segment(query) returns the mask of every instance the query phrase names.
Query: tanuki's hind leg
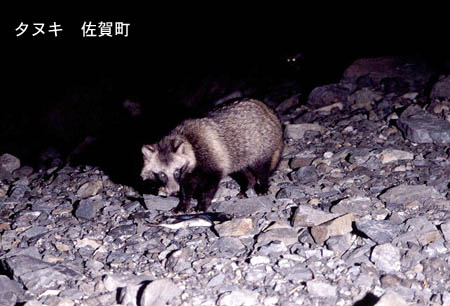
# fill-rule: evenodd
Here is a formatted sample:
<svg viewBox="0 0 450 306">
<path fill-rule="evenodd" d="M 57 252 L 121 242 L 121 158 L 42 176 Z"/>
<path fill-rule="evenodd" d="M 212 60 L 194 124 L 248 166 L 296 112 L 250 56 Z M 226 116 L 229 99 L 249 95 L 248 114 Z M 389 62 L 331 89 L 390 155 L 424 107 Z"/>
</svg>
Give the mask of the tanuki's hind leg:
<svg viewBox="0 0 450 306">
<path fill-rule="evenodd" d="M 269 184 L 269 179 L 271 174 L 277 167 L 279 163 L 281 156 L 281 152 L 283 147 L 283 143 L 281 142 L 280 148 L 274 151 L 270 159 L 264 160 L 255 164 L 251 169 L 259 183 L 255 185 L 255 192 L 259 195 L 263 195 L 268 194 Z"/>
<path fill-rule="evenodd" d="M 268 193 L 269 185 L 269 178 L 271 174 L 272 171 L 271 166 L 271 159 L 260 163 L 256 163 L 252 168 L 252 171 L 259 183 L 255 185 L 255 192 L 259 195 L 264 195 Z"/>
<path fill-rule="evenodd" d="M 246 192 L 249 188 L 253 188 L 256 182 L 254 175 L 251 172 L 248 168 L 247 168 L 229 175 L 239 184 L 240 188 L 240 192 L 237 196 L 238 198 L 242 198 L 247 197 Z"/>
</svg>

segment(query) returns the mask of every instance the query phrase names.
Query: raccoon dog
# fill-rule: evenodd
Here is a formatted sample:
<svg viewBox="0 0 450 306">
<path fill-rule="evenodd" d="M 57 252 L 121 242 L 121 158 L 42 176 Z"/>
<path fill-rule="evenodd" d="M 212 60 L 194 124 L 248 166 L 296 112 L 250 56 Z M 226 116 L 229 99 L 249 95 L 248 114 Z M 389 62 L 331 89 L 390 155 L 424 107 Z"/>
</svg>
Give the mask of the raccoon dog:
<svg viewBox="0 0 450 306">
<path fill-rule="evenodd" d="M 198 204 L 196 210 L 201 211 L 207 211 L 216 192 L 221 179 L 229 174 L 240 186 L 239 197 L 244 197 L 247 188 L 254 188 L 258 195 L 268 193 L 270 175 L 278 165 L 283 147 L 282 129 L 281 124 L 274 111 L 260 101 L 252 99 L 244 99 L 223 104 L 210 112 L 204 118 L 187 120 L 183 122 L 157 143 L 142 146 L 144 165 L 141 174 L 142 179 L 158 180 L 161 185 L 158 195 L 168 196 L 179 193 L 180 201 L 173 212 L 185 212 L 189 207 L 192 197 L 197 198 Z"/>
</svg>

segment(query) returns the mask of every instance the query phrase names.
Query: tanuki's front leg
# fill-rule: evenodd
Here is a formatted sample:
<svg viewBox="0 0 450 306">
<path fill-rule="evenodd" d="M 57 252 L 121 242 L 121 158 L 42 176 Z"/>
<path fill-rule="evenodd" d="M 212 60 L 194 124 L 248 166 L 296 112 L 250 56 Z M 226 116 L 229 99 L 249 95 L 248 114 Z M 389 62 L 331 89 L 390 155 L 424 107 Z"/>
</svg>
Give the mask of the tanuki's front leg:
<svg viewBox="0 0 450 306">
<path fill-rule="evenodd" d="M 180 199 L 179 203 L 172 211 L 175 213 L 183 213 L 187 211 L 189 209 L 193 195 L 194 192 L 197 187 L 198 180 L 195 176 L 191 174 L 187 174 L 186 176 L 182 178 L 180 185 L 180 193 L 179 197 Z"/>
<path fill-rule="evenodd" d="M 197 186 L 197 191 L 199 195 L 198 202 L 196 209 L 197 211 L 206 212 L 211 204 L 212 200 L 215 195 L 220 183 L 221 177 L 219 173 L 206 173 L 201 179 Z"/>
</svg>

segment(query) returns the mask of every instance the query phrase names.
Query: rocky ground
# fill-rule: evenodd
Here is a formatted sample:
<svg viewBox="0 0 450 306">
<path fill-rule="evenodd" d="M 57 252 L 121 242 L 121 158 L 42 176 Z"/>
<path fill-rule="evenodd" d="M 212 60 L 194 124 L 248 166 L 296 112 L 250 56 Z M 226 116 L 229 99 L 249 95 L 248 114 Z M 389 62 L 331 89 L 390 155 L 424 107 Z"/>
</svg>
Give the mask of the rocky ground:
<svg viewBox="0 0 450 306">
<path fill-rule="evenodd" d="M 177 199 L 141 194 L 131 187 L 114 183 L 101 169 L 87 166 L 73 168 L 68 166 L 35 171 L 7 152 L 1 152 L 0 163 L 0 305 L 237 305 L 450 305 L 450 76 L 435 76 L 423 63 L 409 59 L 386 57 L 358 60 L 345 71 L 340 82 L 315 88 L 311 93 L 306 104 L 300 104 L 294 81 L 280 89 L 281 94 L 266 97 L 265 102 L 275 107 L 285 125 L 285 152 L 278 171 L 273 176 L 270 196 L 257 196 L 250 191 L 246 199 L 237 199 L 238 185 L 230 179 L 223 181 L 209 215 L 176 223 L 171 222 L 169 210 L 177 204 Z"/>
</svg>

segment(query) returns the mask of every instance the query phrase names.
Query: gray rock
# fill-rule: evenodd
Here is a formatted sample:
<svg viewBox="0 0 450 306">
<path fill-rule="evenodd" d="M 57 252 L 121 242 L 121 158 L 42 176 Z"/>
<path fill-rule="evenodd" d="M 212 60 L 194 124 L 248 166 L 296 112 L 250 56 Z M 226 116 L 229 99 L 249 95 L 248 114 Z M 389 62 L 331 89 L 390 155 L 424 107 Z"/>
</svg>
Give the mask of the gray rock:
<svg viewBox="0 0 450 306">
<path fill-rule="evenodd" d="M 71 301 L 79 300 L 83 298 L 84 294 L 83 292 L 76 288 L 69 288 L 71 289 L 62 290 L 58 297 L 65 298 Z M 66 305 L 66 304 L 61 303 L 61 305 Z M 73 304 L 74 305 L 75 305 L 74 301 Z M 66 303 L 69 305 L 71 304 Z M 59 306 L 59 304 L 57 305 Z"/>
<path fill-rule="evenodd" d="M 307 153 L 305 153 L 298 155 L 297 155 L 289 160 L 289 165 L 291 169 L 297 169 L 303 167 L 310 166 L 314 159 L 318 157 L 314 154 L 306 152 Z"/>
<path fill-rule="evenodd" d="M 184 248 L 175 251 L 168 256 L 166 261 L 165 268 L 170 271 L 177 273 L 187 270 L 191 268 L 191 262 L 190 258 L 192 257 L 192 251 L 188 248 Z"/>
<path fill-rule="evenodd" d="M 15 185 L 22 185 L 29 186 L 30 182 L 28 178 L 26 177 L 21 177 L 23 178 L 19 178 L 12 184 Z"/>
<path fill-rule="evenodd" d="M 313 272 L 308 268 L 302 267 L 297 267 L 297 266 L 287 270 L 284 274 L 284 278 L 288 280 L 292 281 L 296 283 L 301 283 L 307 281 L 312 280 L 313 276 Z"/>
<path fill-rule="evenodd" d="M 70 280 L 78 279 L 81 277 L 78 273 L 71 269 L 61 265 L 54 265 L 25 255 L 20 255 L 5 259 L 5 267 L 13 274 L 14 278 L 24 285 L 27 289 L 39 294 L 43 292 L 47 289 L 55 288 L 60 285 L 61 285 Z"/>
<path fill-rule="evenodd" d="M 26 185 L 20 184 L 16 184 L 18 185 L 14 185 L 10 190 L 8 194 L 10 198 L 17 200 L 22 199 L 25 195 L 25 193 L 30 191 L 30 188 Z"/>
<path fill-rule="evenodd" d="M 101 180 L 97 180 L 95 181 L 91 181 L 84 184 L 78 189 L 77 194 L 78 197 L 83 199 L 86 198 L 96 195 L 100 190 L 103 186 L 103 184 Z"/>
<path fill-rule="evenodd" d="M 382 201 L 386 203 L 386 208 L 390 209 L 397 208 L 405 208 L 407 204 L 413 201 L 417 201 L 422 204 L 426 201 L 437 199 L 442 199 L 443 197 L 435 188 L 424 185 L 409 185 L 403 184 L 396 187 L 391 188 L 385 192 L 379 197 Z"/>
<path fill-rule="evenodd" d="M 304 198 L 307 196 L 306 195 L 302 190 L 302 189 L 297 186 L 286 186 L 288 187 L 281 188 L 279 192 L 276 195 L 276 199 L 295 199 Z"/>
<path fill-rule="evenodd" d="M 375 155 L 374 154 L 371 150 L 363 148 L 364 149 L 359 148 L 355 148 L 351 153 L 349 159 L 350 162 L 355 164 L 358 165 L 365 165 L 369 158 L 370 158 Z"/>
<path fill-rule="evenodd" d="M 356 228 L 360 231 L 366 235 L 371 239 L 379 244 L 387 243 L 392 241 L 393 237 L 397 236 L 400 231 L 399 226 L 387 220 L 357 220 L 355 223 Z"/>
<path fill-rule="evenodd" d="M 15 280 L 16 279 L 26 273 L 29 273 L 41 269 L 47 268 L 52 266 L 51 264 L 35 258 L 25 255 L 17 255 L 19 256 L 14 256 L 7 259 L 2 262 L 3 267 L 15 276 Z"/>
<path fill-rule="evenodd" d="M 336 286 L 334 286 L 326 282 L 315 280 L 306 281 L 308 293 L 313 297 L 326 298 L 336 298 L 337 294 L 337 290 Z"/>
<path fill-rule="evenodd" d="M 244 289 L 240 289 L 238 290 L 234 290 L 229 293 L 226 293 L 220 296 L 218 303 L 218 305 L 229 306 L 248 306 L 259 305 L 258 297 L 259 295 L 257 292 Z"/>
<path fill-rule="evenodd" d="M 113 251 L 109 253 L 109 254 L 106 258 L 106 263 L 110 263 L 108 264 L 115 263 L 123 263 L 128 260 L 130 256 L 126 253 L 123 251 Z"/>
<path fill-rule="evenodd" d="M 264 306 L 271 306 L 280 305 L 279 300 L 280 302 L 280 297 L 276 296 L 268 296 L 270 297 L 265 297 L 263 303 Z"/>
<path fill-rule="evenodd" d="M 42 257 L 37 247 L 35 246 L 29 246 L 31 247 L 13 249 L 9 252 L 8 253 L 7 257 L 11 257 L 21 255 L 25 255 L 40 260 Z"/>
<path fill-rule="evenodd" d="M 302 167 L 297 170 L 291 174 L 292 178 L 301 184 L 314 182 L 318 180 L 319 177 L 314 166 L 305 166 L 307 167 Z"/>
<path fill-rule="evenodd" d="M 213 211 L 222 212 L 233 215 L 236 217 L 246 217 L 251 216 L 259 212 L 266 212 L 270 211 L 274 205 L 275 199 L 271 194 L 267 196 L 260 196 L 251 198 L 237 199 L 232 200 L 213 203 L 211 207 Z"/>
<path fill-rule="evenodd" d="M 17 169 L 13 172 L 14 176 L 16 176 L 22 178 L 30 176 L 33 172 L 33 168 L 29 166 L 24 166 Z"/>
<path fill-rule="evenodd" d="M 339 257 L 345 253 L 351 246 L 351 234 L 349 233 L 345 235 L 341 235 L 330 237 L 326 242 L 326 246 L 335 253 Z"/>
<path fill-rule="evenodd" d="M 368 88 L 363 88 L 356 91 L 349 96 L 348 96 L 347 100 L 353 104 L 352 109 L 364 108 L 368 111 L 372 109 L 372 108 L 371 104 L 377 101 L 382 99 L 382 95 L 378 92 L 376 92 Z"/>
<path fill-rule="evenodd" d="M 447 75 L 449 76 L 443 78 L 438 81 L 433 85 L 432 90 L 430 94 L 430 99 L 432 100 L 442 98 L 450 100 L 450 75 Z"/>
<path fill-rule="evenodd" d="M 19 283 L 15 281 L 11 280 L 6 276 L 4 275 L 0 275 L 0 305 L 15 305 L 19 301 L 23 300 L 23 296 L 25 291 Z"/>
<path fill-rule="evenodd" d="M 408 219 L 405 223 L 405 228 L 406 232 L 402 234 L 395 237 L 394 242 L 400 241 L 405 243 L 406 242 L 412 242 L 424 246 L 434 242 L 442 239 L 440 232 L 432 222 L 428 221 L 426 217 L 420 216 L 422 217 L 417 217 Z"/>
<path fill-rule="evenodd" d="M 380 283 L 383 288 L 395 288 L 399 286 L 401 286 L 401 279 L 397 276 L 393 274 L 384 274 L 380 279 Z"/>
<path fill-rule="evenodd" d="M 304 251 L 306 259 L 311 259 L 311 258 L 320 260 L 322 257 L 322 252 L 318 249 L 309 249 L 311 250 L 306 250 Z"/>
<path fill-rule="evenodd" d="M 449 242 L 450 242 L 450 221 L 441 224 L 440 227 L 441 230 L 446 241 Z"/>
<path fill-rule="evenodd" d="M 27 226 L 33 223 L 41 214 L 41 212 L 37 211 L 21 211 L 17 216 L 15 220 L 14 225 L 18 227 L 25 226 Z"/>
<path fill-rule="evenodd" d="M 129 203 L 128 203 L 123 206 L 124 209 L 129 212 L 133 212 L 137 210 L 141 207 L 141 203 L 140 205 L 139 201 L 134 201 Z"/>
<path fill-rule="evenodd" d="M 240 253 L 245 250 L 245 246 L 242 243 L 238 238 L 228 237 L 221 237 L 216 241 L 212 244 L 211 248 L 215 250 L 220 254 L 224 256 L 232 256 L 237 254 Z"/>
<path fill-rule="evenodd" d="M 326 222 L 320 225 L 311 228 L 311 234 L 317 244 L 323 244 L 328 238 L 333 236 L 344 235 L 352 231 L 352 223 L 355 219 L 354 215 L 350 213 Z"/>
<path fill-rule="evenodd" d="M 27 289 L 37 292 L 42 292 L 48 288 L 55 288 L 68 282 L 76 280 L 82 277 L 78 272 L 67 267 L 61 265 L 58 265 L 43 269 L 22 275 L 20 278 L 24 284 Z"/>
<path fill-rule="evenodd" d="M 371 256 L 371 260 L 377 267 L 379 269 L 387 273 L 393 273 L 399 271 L 401 266 L 400 259 L 401 257 L 399 249 L 388 243 L 377 246 L 373 250 Z"/>
<path fill-rule="evenodd" d="M 33 226 L 27 230 L 23 232 L 23 235 L 28 239 L 38 236 L 39 236 L 49 231 L 48 230 L 46 227 L 42 226 Z"/>
<path fill-rule="evenodd" d="M 103 267 L 104 269 L 104 265 L 103 263 L 96 260 L 87 260 L 85 266 L 86 264 L 86 267 L 95 271 L 100 271 Z"/>
<path fill-rule="evenodd" d="M 11 173 L 2 167 L 0 167 L 0 182 L 11 182 L 13 181 L 13 177 Z M 6 193 L 8 185 L 0 185 L 2 187 L 1 190 L 0 188 L 1 192 L 0 196 L 4 196 Z"/>
<path fill-rule="evenodd" d="M 401 115 L 398 121 L 398 125 L 410 141 L 417 143 L 433 143 L 443 145 L 450 143 L 450 122 L 436 117 L 416 106 L 412 105 L 405 110 Z"/>
<path fill-rule="evenodd" d="M 93 296 L 83 300 L 86 304 L 85 305 L 93 306 L 100 305 L 116 305 L 117 303 L 117 295 L 114 293 L 107 292 L 109 293 L 104 293 Z"/>
<path fill-rule="evenodd" d="M 268 274 L 264 266 L 255 266 L 257 267 L 252 267 L 248 269 L 248 270 L 245 274 L 245 279 L 247 282 L 254 283 L 260 283 L 264 281 L 264 280 L 268 275 Z"/>
<path fill-rule="evenodd" d="M 337 102 L 326 106 L 320 107 L 314 110 L 315 113 L 326 114 L 328 115 L 329 114 L 334 111 L 339 110 L 343 110 L 344 106 L 345 105 L 341 102 Z M 296 120 L 295 119 L 294 123 L 300 122 Z M 309 120 L 306 122 L 310 122 L 313 120 Z M 303 115 L 306 116 L 307 116 L 307 114 Z M 300 118 L 302 118 L 301 116 Z M 303 118 L 305 118 L 304 116 Z"/>
<path fill-rule="evenodd" d="M 207 285 L 207 287 L 215 287 L 223 285 L 223 284 L 225 280 L 225 275 L 222 273 L 219 274 L 210 279 Z"/>
<path fill-rule="evenodd" d="M 423 265 L 423 273 L 428 276 L 428 277 L 434 281 L 440 282 L 444 282 L 447 279 L 450 272 L 450 268 L 443 256 L 439 256 L 441 257 L 437 257 L 430 259 L 422 261 Z"/>
<path fill-rule="evenodd" d="M 146 286 L 142 293 L 142 297 L 141 297 L 139 305 L 146 306 L 161 306 L 166 305 L 169 301 L 175 297 L 179 296 L 183 290 L 174 284 L 171 280 L 167 279 L 158 279 L 160 280 L 155 280 Z"/>
<path fill-rule="evenodd" d="M 324 133 L 325 129 L 321 125 L 317 124 L 306 123 L 302 123 L 300 124 L 290 124 L 285 127 L 284 134 L 284 138 L 287 139 L 299 140 L 304 138 L 304 136 L 307 131 L 315 131 L 320 133 Z"/>
<path fill-rule="evenodd" d="M 258 249 L 258 254 L 264 255 L 269 256 L 267 255 L 272 255 L 274 256 L 287 252 L 288 250 L 286 246 L 283 242 L 279 241 L 274 241 L 266 245 L 262 246 Z"/>
<path fill-rule="evenodd" d="M 37 200 L 39 201 L 34 202 L 32 206 L 32 211 L 37 211 L 48 214 L 52 212 L 55 208 L 55 204 L 51 202 L 47 201 L 41 201 Z"/>
<path fill-rule="evenodd" d="M 351 92 L 352 87 L 350 84 L 336 83 L 334 84 L 330 84 L 314 88 L 311 92 L 308 98 L 308 104 L 317 107 L 321 107 L 332 104 L 336 102 L 342 102 L 347 101 L 347 98 Z"/>
<path fill-rule="evenodd" d="M 409 305 L 403 298 L 403 297 L 394 291 L 392 290 L 387 290 L 374 306 L 405 306 Z"/>
<path fill-rule="evenodd" d="M 354 283 L 355 283 L 355 285 L 363 289 L 367 290 L 371 288 L 375 282 L 377 277 L 373 275 L 364 273 L 360 273 Z"/>
<path fill-rule="evenodd" d="M 392 149 L 384 149 L 380 155 L 381 160 L 382 164 L 385 164 L 398 161 L 401 160 L 411 160 L 414 158 L 414 154 L 410 152 L 400 150 Z"/>
<path fill-rule="evenodd" d="M 267 264 L 270 263 L 270 258 L 266 256 L 252 256 L 250 260 L 250 264 L 255 265 L 263 264 Z"/>
<path fill-rule="evenodd" d="M 249 235 L 254 232 L 254 227 L 252 218 L 236 218 L 229 221 L 224 222 L 215 226 L 215 230 L 218 232 L 221 237 L 230 236 L 245 236 Z"/>
<path fill-rule="evenodd" d="M 442 241 L 435 241 L 426 245 L 426 246 L 424 249 L 424 253 L 429 257 L 435 257 L 439 255 L 442 255 L 448 252 L 448 249 L 443 245 Z"/>
<path fill-rule="evenodd" d="M 301 205 L 296 209 L 293 224 L 296 227 L 308 227 L 315 226 L 336 218 L 340 216 L 340 214 L 333 214 L 325 212 L 321 210 L 312 208 L 308 205 Z"/>
<path fill-rule="evenodd" d="M 405 255 L 402 258 L 402 266 L 407 268 L 408 269 L 415 269 L 420 262 L 426 257 L 426 255 L 419 251 L 415 251 L 411 249 L 407 251 Z"/>
<path fill-rule="evenodd" d="M 363 216 L 367 214 L 367 213 L 373 205 L 371 199 L 367 197 L 356 196 L 341 200 L 335 205 L 331 207 L 330 211 L 333 213 L 338 214 L 353 213 L 359 216 Z"/>
<path fill-rule="evenodd" d="M 13 246 L 14 245 L 18 244 L 18 239 L 17 234 L 15 231 L 11 230 L 6 230 L 2 233 L 0 241 L 1 249 L 4 250 L 10 250 Z M 10 224 L 6 223 L 6 226 L 9 227 L 9 225 Z"/>
<path fill-rule="evenodd" d="M 109 235 L 113 237 L 115 239 L 124 236 L 130 236 L 135 234 L 136 232 L 136 228 L 137 228 L 135 224 L 130 224 L 128 225 L 124 225 L 118 226 L 112 229 L 108 234 Z"/>
<path fill-rule="evenodd" d="M 153 212 L 158 211 L 169 211 L 174 208 L 178 205 L 179 199 L 175 197 L 161 197 L 149 194 L 144 194 L 144 200 L 146 207 L 148 210 Z"/>
<path fill-rule="evenodd" d="M 443 305 L 450 305 L 450 292 L 444 292 L 442 296 L 442 301 Z"/>
<path fill-rule="evenodd" d="M 10 154 L 6 153 L 0 155 L 0 167 L 7 171 L 7 172 L 11 173 L 15 170 L 20 168 L 20 160 L 16 157 Z"/>
<path fill-rule="evenodd" d="M 29 301 L 28 301 L 23 305 L 26 306 L 45 306 L 45 305 L 38 301 L 34 299 Z"/>
<path fill-rule="evenodd" d="M 93 201 L 88 199 L 89 200 L 81 200 L 78 205 L 78 206 L 75 211 L 75 215 L 77 218 L 90 220 L 94 218 L 96 214 L 96 211 L 95 206 Z"/>
<path fill-rule="evenodd" d="M 298 242 L 298 237 L 297 228 L 292 228 L 289 224 L 276 223 L 262 233 L 258 234 L 258 244 L 262 245 L 272 241 L 281 241 L 287 246 L 291 245 Z"/>
</svg>

